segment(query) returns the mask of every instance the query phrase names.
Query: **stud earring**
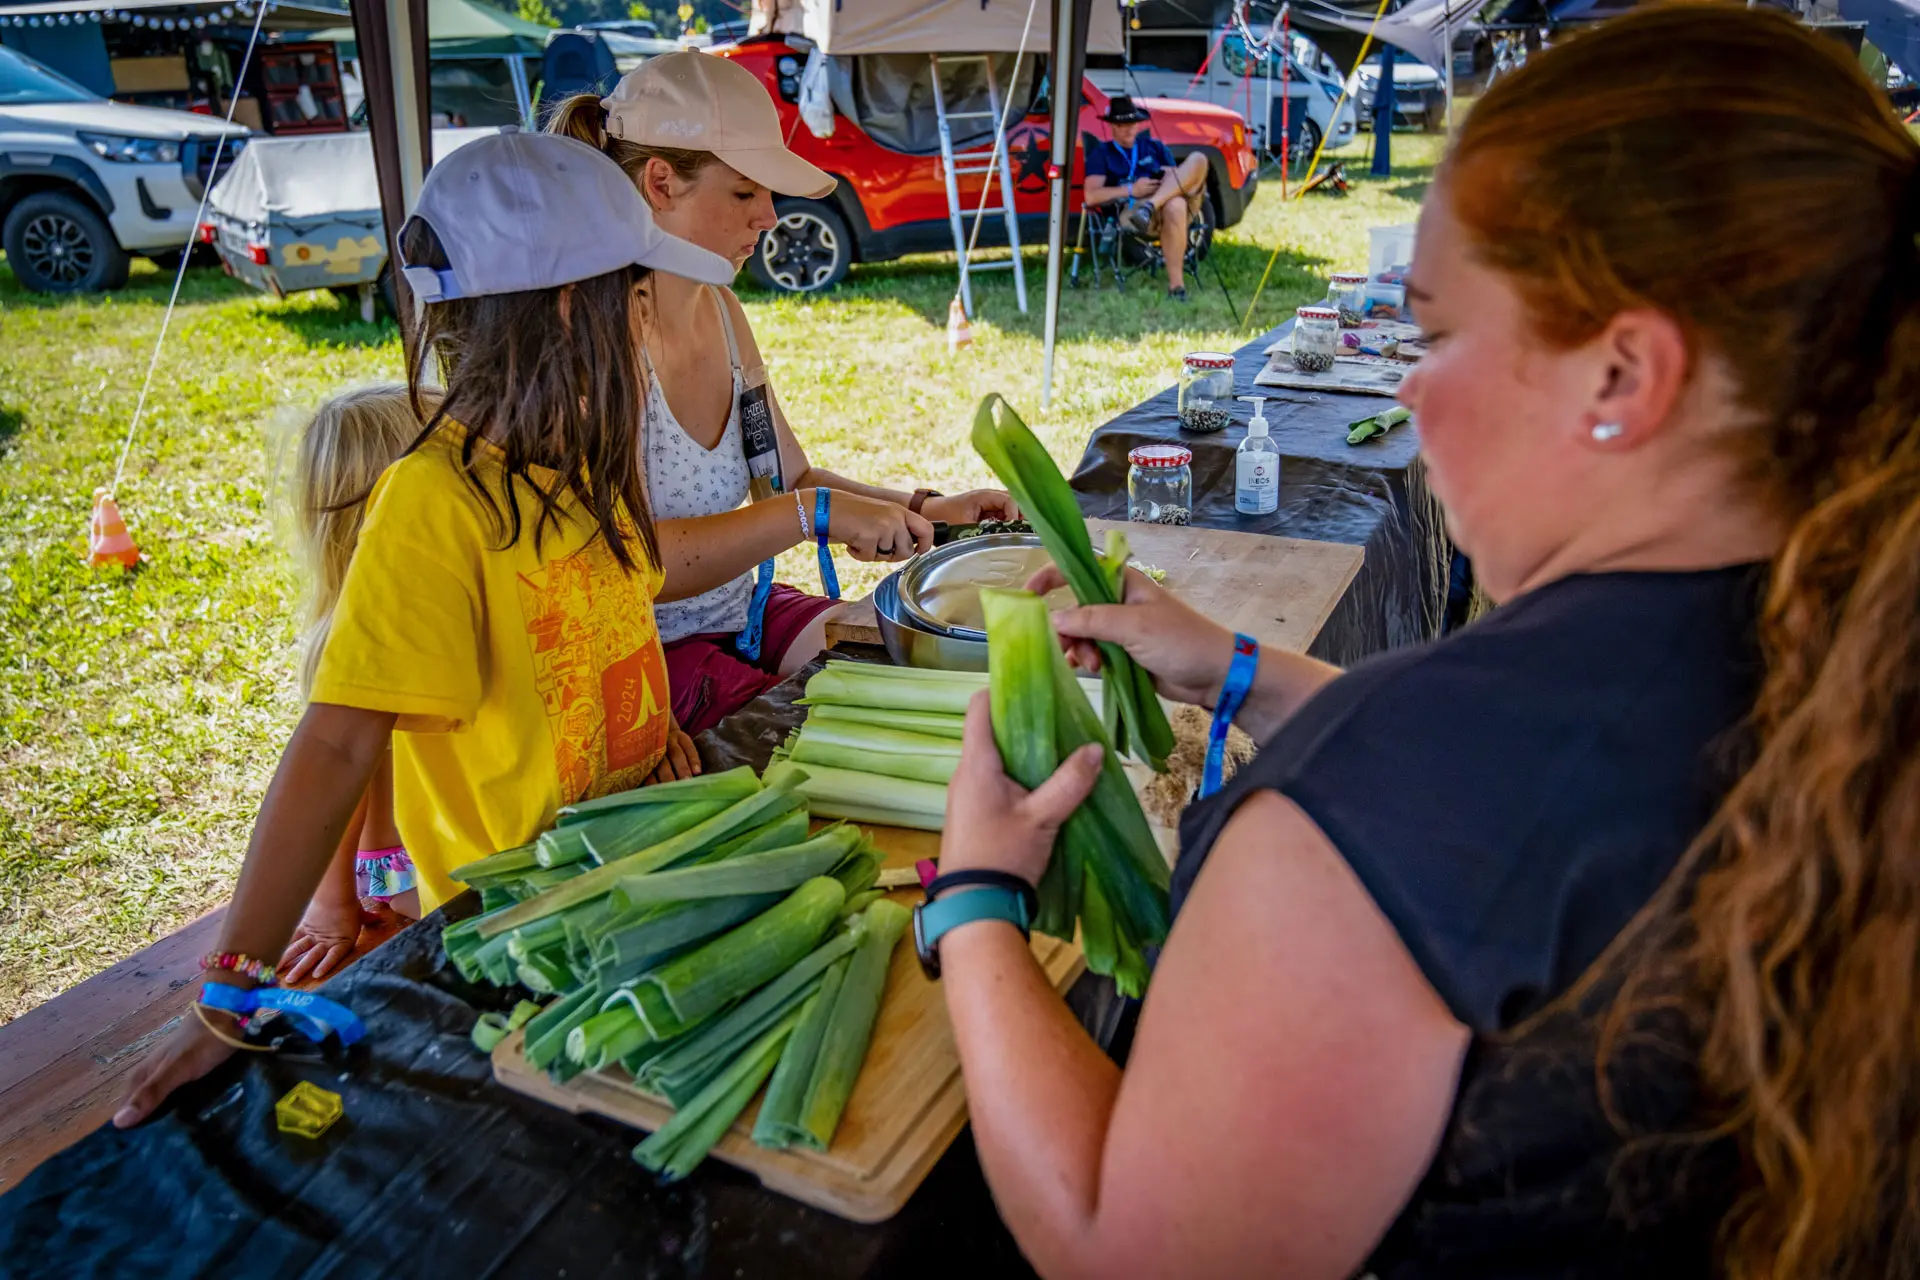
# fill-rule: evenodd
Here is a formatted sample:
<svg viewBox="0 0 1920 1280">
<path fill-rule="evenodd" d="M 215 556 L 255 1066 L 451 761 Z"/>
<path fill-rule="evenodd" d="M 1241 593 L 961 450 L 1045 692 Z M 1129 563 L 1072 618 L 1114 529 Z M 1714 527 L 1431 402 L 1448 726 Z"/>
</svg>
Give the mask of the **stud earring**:
<svg viewBox="0 0 1920 1280">
<path fill-rule="evenodd" d="M 1600 423 L 1593 426 L 1591 433 L 1593 439 L 1597 442 L 1610 442 L 1623 434 L 1623 427 L 1617 423 Z"/>
</svg>

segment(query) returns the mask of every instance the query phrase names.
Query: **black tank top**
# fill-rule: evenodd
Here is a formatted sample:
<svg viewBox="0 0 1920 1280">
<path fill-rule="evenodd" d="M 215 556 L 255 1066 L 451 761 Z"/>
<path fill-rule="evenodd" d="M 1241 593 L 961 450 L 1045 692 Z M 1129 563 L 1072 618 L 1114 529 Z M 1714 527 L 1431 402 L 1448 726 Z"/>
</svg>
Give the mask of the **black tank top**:
<svg viewBox="0 0 1920 1280">
<path fill-rule="evenodd" d="M 1190 808 L 1173 893 L 1177 911 L 1225 822 L 1251 791 L 1272 789 L 1296 802 L 1346 858 L 1448 1007 L 1474 1034 L 1451 1118 L 1433 1165 L 1369 1265 L 1382 1280 L 1418 1277 L 1686 1276 L 1707 1274 L 1713 1230 L 1729 1204 L 1738 1166 L 1726 1143 L 1629 1144 L 1598 1104 L 1592 1012 L 1535 1016 L 1585 972 L 1662 885 L 1735 778 L 1761 671 L 1754 634 L 1762 571 L 1745 567 L 1708 573 L 1577 575 L 1525 595 L 1448 640 L 1382 655 L 1341 676 L 1304 706 L 1220 795 Z M 1669 1049 L 1618 1053 L 1608 1061 L 1618 1114 L 1632 1134 L 1695 1130 L 1702 1112 L 1685 1028 L 1662 1028 Z"/>
</svg>

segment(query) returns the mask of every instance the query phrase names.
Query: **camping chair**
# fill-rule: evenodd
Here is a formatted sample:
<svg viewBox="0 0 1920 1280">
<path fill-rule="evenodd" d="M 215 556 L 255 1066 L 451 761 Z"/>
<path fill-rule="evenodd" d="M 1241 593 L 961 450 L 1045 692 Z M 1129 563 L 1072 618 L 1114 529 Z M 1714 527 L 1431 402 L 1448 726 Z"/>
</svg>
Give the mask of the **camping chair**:
<svg viewBox="0 0 1920 1280">
<path fill-rule="evenodd" d="M 1110 273 L 1115 287 L 1125 289 L 1129 274 L 1143 270 L 1151 279 L 1164 276 L 1166 251 L 1157 238 L 1142 237 L 1125 224 L 1120 216 L 1126 202 L 1115 202 L 1083 209 L 1069 272 L 1069 287 L 1079 288 L 1082 259 L 1088 260 L 1092 287 L 1100 288 L 1102 273 Z M 1189 224 L 1183 264 L 1186 276 L 1193 281 L 1199 280 L 1201 264 L 1210 259 L 1211 229 L 1207 224 L 1207 206 L 1203 204 L 1200 215 Z M 1232 310 L 1237 311 L 1217 263 L 1213 265 L 1215 277 Z"/>
</svg>

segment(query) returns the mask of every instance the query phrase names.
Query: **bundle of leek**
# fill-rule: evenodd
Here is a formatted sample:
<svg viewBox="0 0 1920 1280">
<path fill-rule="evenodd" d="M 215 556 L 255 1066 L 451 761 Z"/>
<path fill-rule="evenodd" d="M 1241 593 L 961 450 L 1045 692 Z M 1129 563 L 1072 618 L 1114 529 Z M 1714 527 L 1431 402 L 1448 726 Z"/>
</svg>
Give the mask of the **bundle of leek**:
<svg viewBox="0 0 1920 1280">
<path fill-rule="evenodd" d="M 978 407 L 972 431 L 973 446 L 1011 493 L 1082 604 L 1118 604 L 1129 549 L 1117 531 L 1109 534 L 1105 555 L 1097 556 L 1072 491 L 1049 454 L 1013 409 L 998 395 L 988 395 Z M 1109 745 L 1144 761 L 1159 773 L 1175 744 L 1171 727 L 1161 707 L 1150 676 L 1117 645 L 1100 643 Z"/>
<path fill-rule="evenodd" d="M 995 736 L 1008 774 L 1029 789 L 1048 779 L 1061 761 L 1087 742 L 1099 742 L 1106 751 L 1093 793 L 1062 825 L 1049 866 L 1039 886 L 1039 913 L 1034 926 L 1053 937 L 1072 938 L 1077 918 L 1088 968 L 1112 977 L 1124 995 L 1143 995 L 1149 976 L 1143 949 L 1164 942 L 1168 926 L 1169 870 L 1102 725 L 1064 659 L 1043 598 L 1030 592 L 985 590 L 980 594 L 988 632 L 991 710 Z"/>
</svg>

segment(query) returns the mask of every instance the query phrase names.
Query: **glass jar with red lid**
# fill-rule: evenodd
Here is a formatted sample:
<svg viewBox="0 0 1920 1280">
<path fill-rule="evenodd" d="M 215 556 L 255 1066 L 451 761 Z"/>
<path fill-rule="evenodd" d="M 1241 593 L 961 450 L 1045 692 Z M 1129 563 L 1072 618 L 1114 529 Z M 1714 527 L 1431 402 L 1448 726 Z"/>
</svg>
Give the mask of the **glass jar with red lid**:
<svg viewBox="0 0 1920 1280">
<path fill-rule="evenodd" d="M 1196 433 L 1209 433 L 1221 431 L 1232 422 L 1231 408 L 1234 398 L 1234 362 L 1231 355 L 1217 352 L 1193 352 L 1183 357 L 1178 389 L 1178 412 L 1182 430 Z"/>
<path fill-rule="evenodd" d="M 1192 450 L 1176 444 L 1156 443 L 1137 447 L 1129 452 L 1128 501 L 1128 519 L 1139 522 L 1174 525 L 1189 525 L 1192 512 Z"/>
<path fill-rule="evenodd" d="M 1296 312 L 1296 319 L 1292 334 L 1292 363 L 1298 372 L 1317 373 L 1332 370 L 1340 345 L 1338 309 L 1321 306 L 1300 306 Z"/>
</svg>

